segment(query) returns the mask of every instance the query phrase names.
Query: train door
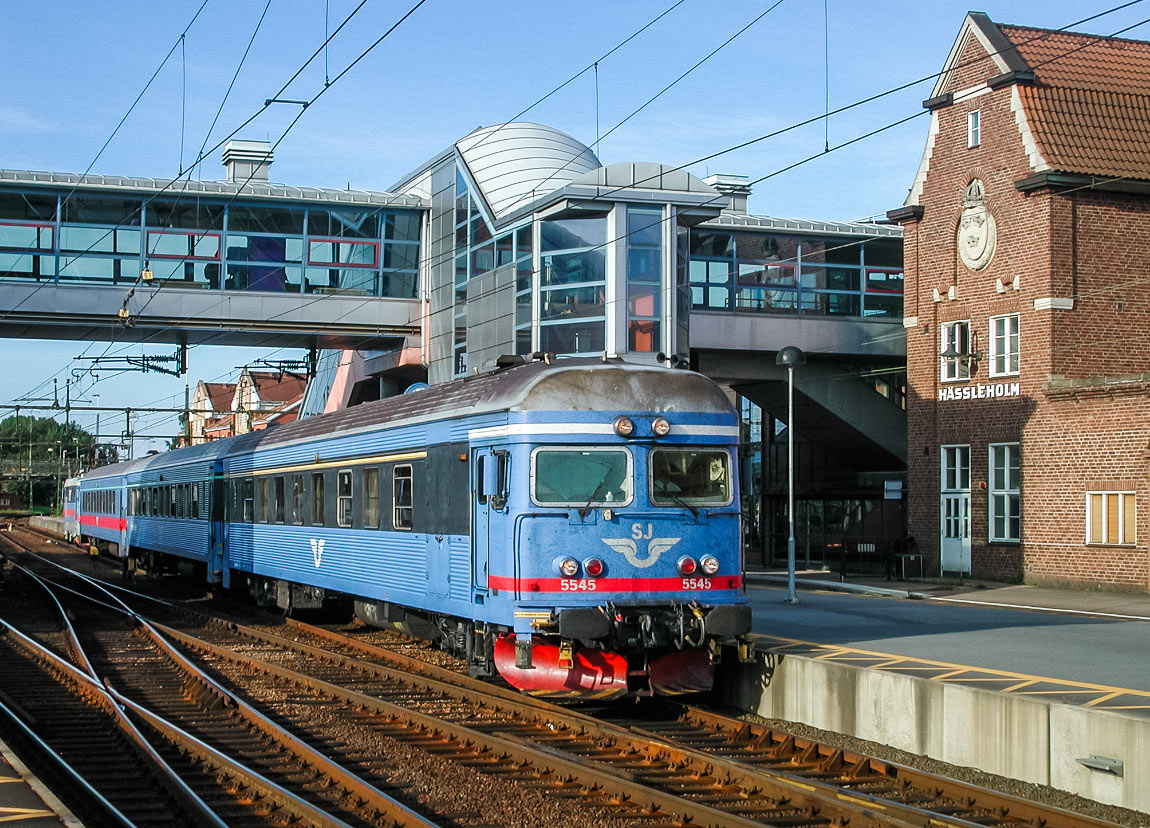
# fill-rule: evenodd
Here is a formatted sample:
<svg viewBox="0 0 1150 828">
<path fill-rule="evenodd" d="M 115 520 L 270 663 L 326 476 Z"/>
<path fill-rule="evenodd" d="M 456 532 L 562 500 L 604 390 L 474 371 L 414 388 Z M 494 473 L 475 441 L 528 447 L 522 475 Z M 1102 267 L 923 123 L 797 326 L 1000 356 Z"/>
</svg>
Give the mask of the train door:
<svg viewBox="0 0 1150 828">
<path fill-rule="evenodd" d="M 940 505 L 941 529 L 940 547 L 941 569 L 945 572 L 971 573 L 970 506 L 971 495 L 970 484 L 970 445 L 941 446 L 941 501 Z"/>
<path fill-rule="evenodd" d="M 472 490 L 473 494 L 472 557 L 473 585 L 476 589 L 487 589 L 488 579 L 492 538 L 492 515 L 502 512 L 506 504 L 509 454 L 506 450 L 497 450 L 489 447 L 474 450 L 472 466 L 473 472 Z"/>
<path fill-rule="evenodd" d="M 217 460 L 213 464 L 208 484 L 207 516 L 210 524 L 207 575 L 208 581 L 214 583 L 221 582 L 224 588 L 230 588 L 230 569 L 227 565 L 225 557 L 225 479 L 223 475 L 222 461 Z"/>
</svg>

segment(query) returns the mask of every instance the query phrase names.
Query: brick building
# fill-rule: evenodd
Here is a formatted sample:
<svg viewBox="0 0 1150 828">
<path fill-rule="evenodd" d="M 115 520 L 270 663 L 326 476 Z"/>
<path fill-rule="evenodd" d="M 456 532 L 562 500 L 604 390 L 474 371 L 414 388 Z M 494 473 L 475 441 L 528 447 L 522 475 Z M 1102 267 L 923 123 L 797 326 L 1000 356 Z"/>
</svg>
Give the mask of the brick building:
<svg viewBox="0 0 1150 828">
<path fill-rule="evenodd" d="M 909 527 L 926 559 L 926 569 L 1037 583 L 1074 583 L 1146 591 L 1150 586 L 1150 479 L 1150 43 L 996 24 L 979 12 L 965 19 L 930 99 L 931 125 L 919 171 L 905 206 L 887 214 L 904 228 L 905 284 L 904 321 L 908 358 Z"/>
</svg>

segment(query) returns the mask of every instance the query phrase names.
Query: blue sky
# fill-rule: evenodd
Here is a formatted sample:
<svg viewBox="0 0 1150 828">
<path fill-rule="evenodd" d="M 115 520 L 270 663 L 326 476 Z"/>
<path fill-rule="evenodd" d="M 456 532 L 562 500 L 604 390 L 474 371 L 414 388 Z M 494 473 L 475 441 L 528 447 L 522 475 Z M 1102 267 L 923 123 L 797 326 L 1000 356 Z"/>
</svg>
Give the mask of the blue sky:
<svg viewBox="0 0 1150 828">
<path fill-rule="evenodd" d="M 6 56 L 0 77 L 0 168 L 169 177 L 260 109 L 325 40 L 325 24 L 333 31 L 361 0 L 273 0 L 213 129 L 207 134 L 267 0 L 210 0 L 100 157 L 98 153 L 204 0 L 114 0 L 5 3 L 0 18 L 0 43 Z M 307 109 L 277 148 L 271 179 L 283 184 L 383 189 L 476 127 L 510 119 L 671 6 L 675 1 L 429 0 Z M 829 27 L 825 30 L 823 0 L 785 0 L 604 140 L 597 151 L 602 162 L 651 161 L 679 165 L 822 113 L 870 96 L 939 71 L 970 5 L 969 0 L 827 0 Z M 920 118 L 756 184 L 749 209 L 762 215 L 847 220 L 878 214 L 901 204 L 913 179 L 926 134 L 927 118 Z M 598 120 L 602 135 L 774 4 L 774 0 L 686 0 L 640 36 L 598 64 Z M 809 156 L 916 113 L 933 84 L 927 81 L 837 116 L 690 168 L 692 172 L 767 176 Z M 281 96 L 310 100 L 409 9 L 414 1 L 368 0 L 349 24 Z M 7 398 L 50 395 L 54 375 L 62 387 L 78 353 L 103 354 L 106 344 L 0 340 Z M 587 72 L 523 117 L 560 128 L 590 145 L 596 138 L 596 74 Z M 79 395 L 100 394 L 101 406 L 182 405 L 184 380 L 151 373 L 83 380 Z M 1040 4 L 998 0 L 978 4 L 994 21 L 1055 29 L 1119 5 L 1119 1 L 1050 0 Z M 225 379 L 238 366 L 274 349 L 193 348 L 188 381 Z M 298 107 L 272 107 L 235 137 L 279 141 Z M 1150 3 L 1142 2 L 1076 28 L 1108 35 L 1150 17 Z M 223 178 L 218 149 L 202 162 L 196 178 Z M 109 354 L 171 353 L 170 347 L 112 345 Z M 137 432 L 171 433 L 173 420 L 141 418 Z M 1149 24 L 1129 30 L 1124 37 L 1150 38 Z M 299 352 L 279 351 L 272 358 L 294 357 Z"/>
</svg>

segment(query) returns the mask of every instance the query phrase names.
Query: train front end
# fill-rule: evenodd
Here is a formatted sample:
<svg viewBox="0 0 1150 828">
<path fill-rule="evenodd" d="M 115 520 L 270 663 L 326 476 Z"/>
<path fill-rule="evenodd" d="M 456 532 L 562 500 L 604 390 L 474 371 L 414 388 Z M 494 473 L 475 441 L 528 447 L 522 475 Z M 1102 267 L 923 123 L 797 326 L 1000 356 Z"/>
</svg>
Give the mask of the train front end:
<svg viewBox="0 0 1150 828">
<path fill-rule="evenodd" d="M 529 486 L 509 509 L 510 546 L 514 551 L 514 574 L 491 579 L 491 587 L 515 593 L 514 632 L 496 638 L 494 656 L 499 673 L 512 685 L 528 693 L 550 697 L 613 698 L 631 694 L 675 695 L 709 690 L 724 644 L 733 644 L 729 651 L 748 656 L 751 616 L 743 584 L 737 456 L 738 418 L 722 391 L 708 379 L 685 371 L 633 369 L 621 372 L 595 411 L 576 405 L 566 411 L 531 412 L 514 431 L 528 438 L 508 448 L 510 464 L 528 472 Z"/>
</svg>

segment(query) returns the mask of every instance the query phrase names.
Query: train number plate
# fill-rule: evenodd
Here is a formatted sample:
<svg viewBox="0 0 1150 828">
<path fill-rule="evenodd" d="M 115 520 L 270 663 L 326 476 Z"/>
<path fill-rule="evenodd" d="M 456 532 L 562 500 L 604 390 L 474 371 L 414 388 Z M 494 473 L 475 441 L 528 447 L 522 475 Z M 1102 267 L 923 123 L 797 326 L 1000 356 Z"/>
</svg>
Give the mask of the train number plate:
<svg viewBox="0 0 1150 828">
<path fill-rule="evenodd" d="M 561 591 L 570 592 L 586 591 L 587 592 L 596 590 L 596 583 L 594 580 L 582 579 L 561 579 L 560 584 Z"/>
<path fill-rule="evenodd" d="M 710 578 L 684 578 L 682 581 L 682 586 L 684 590 L 710 590 L 712 585 Z"/>
</svg>

